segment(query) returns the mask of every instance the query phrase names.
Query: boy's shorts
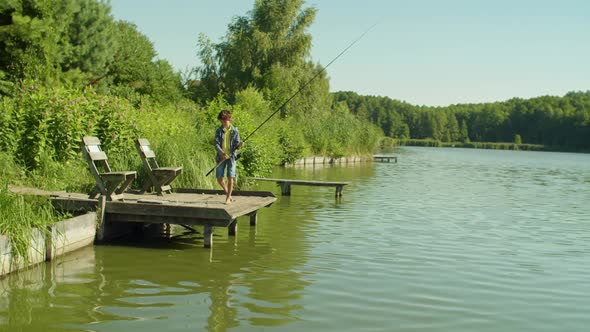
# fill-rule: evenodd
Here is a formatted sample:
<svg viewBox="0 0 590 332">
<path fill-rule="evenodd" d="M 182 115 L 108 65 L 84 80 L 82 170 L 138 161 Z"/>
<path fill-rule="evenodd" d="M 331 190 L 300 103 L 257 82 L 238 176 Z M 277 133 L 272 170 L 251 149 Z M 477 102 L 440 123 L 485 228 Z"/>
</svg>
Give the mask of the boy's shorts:
<svg viewBox="0 0 590 332">
<path fill-rule="evenodd" d="M 231 159 L 227 159 L 229 160 L 226 160 L 217 167 L 216 172 L 216 177 L 219 178 L 223 178 L 225 173 L 227 173 L 227 177 L 235 178 L 236 172 L 236 162 Z"/>
</svg>

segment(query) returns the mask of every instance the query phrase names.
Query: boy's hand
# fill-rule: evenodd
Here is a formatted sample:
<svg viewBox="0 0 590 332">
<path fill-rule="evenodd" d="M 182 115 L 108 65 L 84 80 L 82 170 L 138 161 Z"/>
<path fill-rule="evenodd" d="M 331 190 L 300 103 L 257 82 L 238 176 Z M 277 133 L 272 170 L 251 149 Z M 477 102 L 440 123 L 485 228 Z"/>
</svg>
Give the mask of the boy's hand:
<svg viewBox="0 0 590 332">
<path fill-rule="evenodd" d="M 225 160 L 229 159 L 230 156 L 226 153 L 223 153 L 223 159 Z"/>
<path fill-rule="evenodd" d="M 244 143 L 243 141 L 242 141 L 238 144 L 237 149 L 241 149 Z"/>
</svg>

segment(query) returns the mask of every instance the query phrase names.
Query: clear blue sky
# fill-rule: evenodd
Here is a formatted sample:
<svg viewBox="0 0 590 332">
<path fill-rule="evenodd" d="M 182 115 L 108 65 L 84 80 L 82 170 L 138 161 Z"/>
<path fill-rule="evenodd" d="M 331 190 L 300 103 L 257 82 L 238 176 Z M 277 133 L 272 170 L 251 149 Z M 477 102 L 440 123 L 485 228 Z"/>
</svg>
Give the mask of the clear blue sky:
<svg viewBox="0 0 590 332">
<path fill-rule="evenodd" d="M 330 80 L 331 91 L 350 90 L 360 94 L 385 96 L 419 105 L 445 105 L 457 103 L 498 101 L 516 97 L 526 98 L 543 95 L 562 95 L 569 91 L 590 90 L 590 1 L 584 0 L 332 0 L 310 0 L 304 5 L 317 7 L 318 11 L 315 21 L 309 31 L 313 39 L 312 59 L 325 65 L 365 30 L 377 22 L 376 26 L 361 40 L 327 69 Z M 133 22 L 154 44 L 160 58 L 169 60 L 174 67 L 180 70 L 200 65 L 197 50 L 197 36 L 202 32 L 215 42 L 219 42 L 226 32 L 232 17 L 244 15 L 253 8 L 254 0 L 110 0 L 114 18 Z"/>
</svg>

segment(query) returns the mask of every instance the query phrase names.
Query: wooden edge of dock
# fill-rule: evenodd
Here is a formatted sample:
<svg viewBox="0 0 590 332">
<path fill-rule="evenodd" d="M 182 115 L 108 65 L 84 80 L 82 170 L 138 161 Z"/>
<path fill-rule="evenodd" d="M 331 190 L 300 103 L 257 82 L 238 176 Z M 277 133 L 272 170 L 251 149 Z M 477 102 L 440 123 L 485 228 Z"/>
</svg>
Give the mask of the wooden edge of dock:
<svg viewBox="0 0 590 332">
<path fill-rule="evenodd" d="M 352 184 L 352 182 L 348 181 L 330 181 L 312 180 L 290 179 L 266 178 L 252 177 L 248 179 L 259 181 L 264 181 L 282 183 L 289 183 L 297 185 L 321 186 L 334 186 L 343 185 L 341 186 Z"/>
<path fill-rule="evenodd" d="M 179 193 L 204 194 L 215 195 L 225 195 L 225 192 L 223 190 L 207 189 L 203 189 L 181 188 L 174 188 L 172 192 Z M 273 193 L 266 191 L 242 191 L 238 190 L 232 192 L 232 196 L 247 196 L 268 197 L 277 197 Z"/>
<path fill-rule="evenodd" d="M 375 161 L 379 161 L 383 162 L 385 161 L 389 162 L 392 160 L 394 160 L 396 164 L 397 162 L 397 156 L 385 155 L 373 155 L 373 160 Z"/>
</svg>

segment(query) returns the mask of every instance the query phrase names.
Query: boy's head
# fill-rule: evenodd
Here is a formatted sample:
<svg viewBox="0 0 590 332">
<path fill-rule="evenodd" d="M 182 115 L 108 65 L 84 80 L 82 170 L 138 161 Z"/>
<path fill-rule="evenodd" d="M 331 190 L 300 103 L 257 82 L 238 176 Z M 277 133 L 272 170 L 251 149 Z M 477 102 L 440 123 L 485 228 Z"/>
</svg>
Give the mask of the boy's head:
<svg viewBox="0 0 590 332">
<path fill-rule="evenodd" d="M 223 122 L 224 121 L 231 121 L 231 111 L 227 110 L 221 110 L 217 117 L 218 119 L 219 120 Z"/>
</svg>

